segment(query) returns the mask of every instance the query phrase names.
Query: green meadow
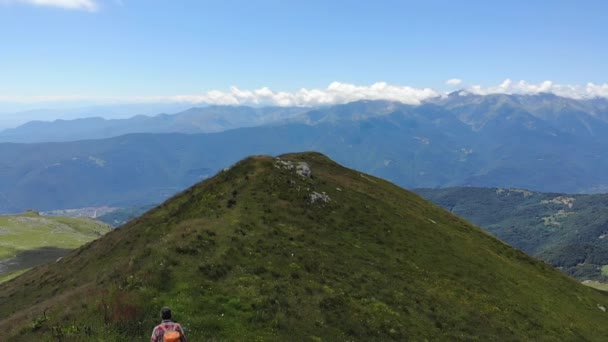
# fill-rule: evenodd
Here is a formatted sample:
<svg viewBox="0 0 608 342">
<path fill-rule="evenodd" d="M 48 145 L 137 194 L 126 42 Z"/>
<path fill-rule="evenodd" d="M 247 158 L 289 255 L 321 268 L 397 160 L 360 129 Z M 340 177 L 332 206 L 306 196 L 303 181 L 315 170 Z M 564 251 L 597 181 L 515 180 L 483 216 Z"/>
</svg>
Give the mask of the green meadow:
<svg viewBox="0 0 608 342">
<path fill-rule="evenodd" d="M 87 218 L 52 217 L 42 216 L 32 210 L 18 215 L 0 215 L 0 282 L 8 280 L 20 274 L 35 265 L 56 260 L 58 255 L 66 254 L 70 250 L 78 248 L 84 244 L 100 237 L 112 229 L 109 225 Z"/>
</svg>

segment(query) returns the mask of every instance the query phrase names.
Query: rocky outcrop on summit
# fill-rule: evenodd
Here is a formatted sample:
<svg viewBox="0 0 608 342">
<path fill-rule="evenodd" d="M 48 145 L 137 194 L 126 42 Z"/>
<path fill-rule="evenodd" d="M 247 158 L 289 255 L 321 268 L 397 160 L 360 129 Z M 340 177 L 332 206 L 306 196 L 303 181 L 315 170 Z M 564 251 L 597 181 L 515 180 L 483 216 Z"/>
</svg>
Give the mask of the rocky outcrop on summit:
<svg viewBox="0 0 608 342">
<path fill-rule="evenodd" d="M 297 174 L 303 177 L 310 178 L 312 177 L 312 170 L 308 163 L 304 162 L 295 162 L 282 160 L 281 158 L 276 158 L 275 167 L 280 169 L 291 170 L 295 170 Z"/>
</svg>

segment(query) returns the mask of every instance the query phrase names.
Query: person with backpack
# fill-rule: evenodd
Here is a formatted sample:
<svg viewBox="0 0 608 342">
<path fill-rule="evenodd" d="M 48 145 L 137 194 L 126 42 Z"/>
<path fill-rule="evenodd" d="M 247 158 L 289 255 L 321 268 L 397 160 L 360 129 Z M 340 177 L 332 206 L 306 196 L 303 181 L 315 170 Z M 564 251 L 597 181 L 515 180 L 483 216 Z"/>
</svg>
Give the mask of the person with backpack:
<svg viewBox="0 0 608 342">
<path fill-rule="evenodd" d="M 182 328 L 180 324 L 172 321 L 172 316 L 171 309 L 167 307 L 163 307 L 160 312 L 162 323 L 156 326 L 153 331 L 151 338 L 151 342 L 187 342 L 187 339 Z"/>
</svg>

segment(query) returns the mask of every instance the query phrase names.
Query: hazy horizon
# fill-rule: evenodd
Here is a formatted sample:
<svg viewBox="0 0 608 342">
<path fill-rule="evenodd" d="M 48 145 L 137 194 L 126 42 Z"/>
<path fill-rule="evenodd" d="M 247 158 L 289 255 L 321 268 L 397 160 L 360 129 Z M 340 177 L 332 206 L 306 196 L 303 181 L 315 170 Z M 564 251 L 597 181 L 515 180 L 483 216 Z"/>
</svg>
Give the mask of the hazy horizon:
<svg viewBox="0 0 608 342">
<path fill-rule="evenodd" d="M 213 104 L 303 106 L 328 105 L 364 99 L 384 99 L 416 104 L 426 99 L 460 89 L 475 93 L 531 94 L 545 92 L 573 98 L 608 97 L 608 47 L 604 44 L 608 31 L 604 18 L 608 5 L 600 0 L 577 3 L 548 1 L 496 3 L 472 0 L 465 4 L 435 0 L 422 3 L 394 1 L 352 1 L 289 3 L 267 0 L 252 2 L 235 1 L 217 2 L 183 1 L 178 3 L 135 0 L 0 0 L 0 35 L 3 45 L 0 64 L 4 67 L 0 78 L 0 113 L 117 104 Z"/>
</svg>

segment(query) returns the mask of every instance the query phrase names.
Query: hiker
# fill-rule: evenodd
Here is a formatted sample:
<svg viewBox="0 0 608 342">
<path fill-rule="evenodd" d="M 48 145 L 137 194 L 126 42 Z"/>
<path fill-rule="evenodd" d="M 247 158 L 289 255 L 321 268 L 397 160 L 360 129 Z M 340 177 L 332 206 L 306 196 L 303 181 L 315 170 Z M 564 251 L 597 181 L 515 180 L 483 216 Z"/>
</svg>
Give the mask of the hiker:
<svg viewBox="0 0 608 342">
<path fill-rule="evenodd" d="M 156 326 L 153 331 L 151 338 L 151 342 L 187 342 L 187 339 L 182 328 L 180 324 L 172 321 L 171 309 L 167 307 L 163 307 L 160 312 L 162 323 Z"/>
</svg>

